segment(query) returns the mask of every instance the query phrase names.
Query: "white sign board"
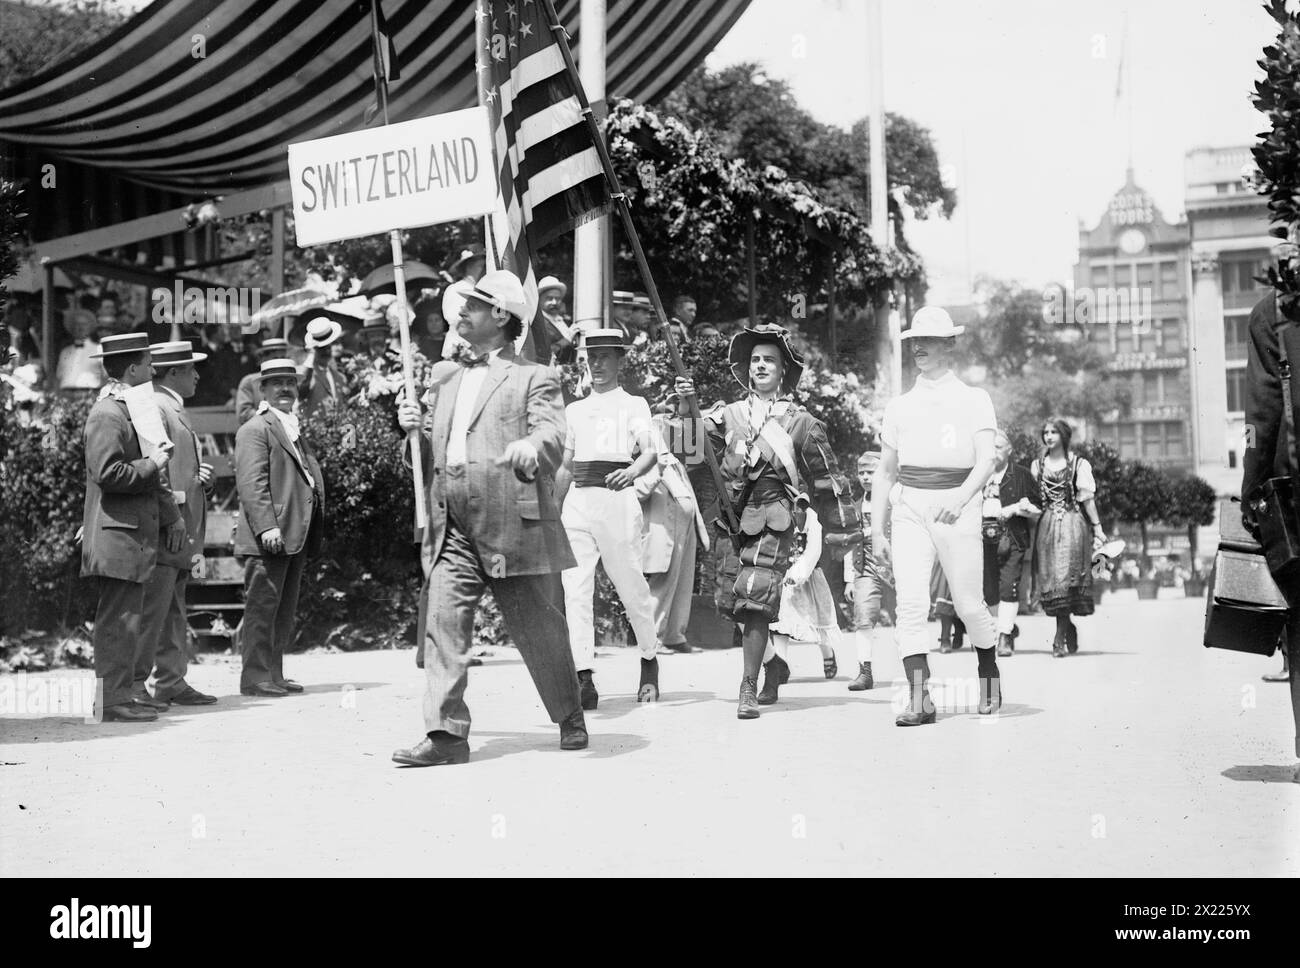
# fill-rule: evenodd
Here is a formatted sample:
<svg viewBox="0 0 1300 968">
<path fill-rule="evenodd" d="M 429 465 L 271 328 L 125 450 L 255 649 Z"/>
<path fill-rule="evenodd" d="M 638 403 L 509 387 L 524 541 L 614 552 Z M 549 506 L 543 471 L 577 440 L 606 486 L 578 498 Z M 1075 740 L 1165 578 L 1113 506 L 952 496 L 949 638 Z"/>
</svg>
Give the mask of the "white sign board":
<svg viewBox="0 0 1300 968">
<path fill-rule="evenodd" d="M 307 246 L 484 215 L 494 208 L 496 192 L 487 108 L 477 107 L 288 146 L 288 155 L 297 245 Z"/>
</svg>

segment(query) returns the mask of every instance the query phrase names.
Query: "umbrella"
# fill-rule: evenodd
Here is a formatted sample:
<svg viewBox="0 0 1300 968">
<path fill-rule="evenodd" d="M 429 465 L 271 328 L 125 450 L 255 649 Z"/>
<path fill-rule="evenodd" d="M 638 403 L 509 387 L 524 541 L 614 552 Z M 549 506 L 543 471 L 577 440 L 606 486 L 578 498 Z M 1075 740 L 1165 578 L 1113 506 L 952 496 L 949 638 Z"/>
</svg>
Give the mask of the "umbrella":
<svg viewBox="0 0 1300 968">
<path fill-rule="evenodd" d="M 286 316 L 297 315 L 311 309 L 323 306 L 331 302 L 332 298 L 326 293 L 317 289 L 303 288 L 283 292 L 261 305 L 257 312 L 252 315 L 245 326 L 245 332 L 255 332 L 265 324 Z"/>
<path fill-rule="evenodd" d="M 365 277 L 358 292 L 370 296 L 382 293 L 395 294 L 393 266 L 388 263 L 375 269 Z M 445 283 L 446 279 L 440 272 L 421 262 L 409 260 L 404 263 L 405 280 L 408 287 L 416 284 Z"/>
<path fill-rule="evenodd" d="M 35 294 L 43 291 L 43 273 L 35 272 L 29 264 L 21 264 L 13 277 L 3 280 L 3 286 L 11 292 L 18 293 Z M 55 267 L 53 274 L 55 288 L 69 290 L 74 288 L 72 281 L 61 269 Z"/>
</svg>

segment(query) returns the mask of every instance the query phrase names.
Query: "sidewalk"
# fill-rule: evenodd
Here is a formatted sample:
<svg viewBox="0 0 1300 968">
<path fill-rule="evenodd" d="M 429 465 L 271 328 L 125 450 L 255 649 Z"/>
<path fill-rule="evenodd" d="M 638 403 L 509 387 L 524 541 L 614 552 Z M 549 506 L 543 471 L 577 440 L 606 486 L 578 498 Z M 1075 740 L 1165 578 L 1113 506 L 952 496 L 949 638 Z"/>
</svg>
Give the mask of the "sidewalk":
<svg viewBox="0 0 1300 968">
<path fill-rule="evenodd" d="M 393 749 L 420 740 L 422 681 L 411 651 L 290 656 L 286 672 L 308 687 L 303 696 L 272 700 L 239 697 L 234 660 L 214 657 L 193 669 L 192 684 L 222 697 L 216 706 L 170 710 L 156 724 L 94 724 L 52 719 L 0 721 L 0 874 L 13 875 L 749 874 L 1300 875 L 1300 785 L 1290 783 L 1294 728 L 1285 687 L 1259 681 L 1281 661 L 1207 650 L 1200 645 L 1202 606 L 1198 600 L 1108 601 L 1080 624 L 1081 653 L 1064 660 L 1050 657 L 1051 620 L 1024 616 L 1017 656 L 1001 662 L 1008 705 L 996 719 L 950 711 L 975 673 L 973 652 L 930 656 L 941 709 L 937 726 L 896 729 L 889 681 L 902 673 L 887 629 L 878 648 L 876 691 L 848 693 L 855 656 L 840 650 L 840 680 L 825 682 L 815 646 L 792 649 L 793 680 L 757 722 L 734 718 L 741 654 L 733 649 L 661 658 L 661 703 L 636 705 L 637 653 L 626 649 L 597 660 L 600 709 L 588 715 L 591 749 L 563 753 L 517 655 L 505 649 L 469 674 L 473 757 L 468 766 L 402 770 L 388 760 Z"/>
</svg>

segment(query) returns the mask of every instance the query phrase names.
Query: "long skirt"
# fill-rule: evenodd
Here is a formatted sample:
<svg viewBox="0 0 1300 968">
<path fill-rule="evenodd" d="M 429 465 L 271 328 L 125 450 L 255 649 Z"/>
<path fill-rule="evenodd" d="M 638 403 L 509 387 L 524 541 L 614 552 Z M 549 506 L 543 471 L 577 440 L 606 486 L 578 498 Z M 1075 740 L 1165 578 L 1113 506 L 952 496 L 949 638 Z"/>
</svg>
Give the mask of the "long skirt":
<svg viewBox="0 0 1300 968">
<path fill-rule="evenodd" d="M 775 633 L 788 635 L 801 641 L 816 641 L 818 633 L 836 628 L 838 623 L 833 597 L 826 579 L 821 569 L 817 567 L 806 582 L 783 588 L 778 620 L 770 629 Z"/>
<path fill-rule="evenodd" d="M 1035 541 L 1035 582 L 1044 612 L 1049 616 L 1070 615 L 1089 615 L 1094 613 L 1091 562 L 1092 526 L 1077 509 L 1053 508 L 1045 512 L 1039 523 Z"/>
</svg>

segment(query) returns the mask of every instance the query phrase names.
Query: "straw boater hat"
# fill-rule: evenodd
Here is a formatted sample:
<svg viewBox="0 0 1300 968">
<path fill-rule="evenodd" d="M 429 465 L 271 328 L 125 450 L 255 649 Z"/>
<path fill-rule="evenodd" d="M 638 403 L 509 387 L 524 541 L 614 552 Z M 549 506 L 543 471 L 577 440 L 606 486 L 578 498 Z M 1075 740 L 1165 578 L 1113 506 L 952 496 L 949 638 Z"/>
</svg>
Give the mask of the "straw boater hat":
<svg viewBox="0 0 1300 968">
<path fill-rule="evenodd" d="M 288 353 L 290 344 L 287 339 L 280 337 L 271 337 L 263 339 L 258 349 L 258 353 L 264 357 L 268 357 L 273 353 L 281 357 Z"/>
<path fill-rule="evenodd" d="M 615 305 L 622 305 L 631 306 L 635 305 L 635 295 L 630 291 L 614 290 L 611 294 L 612 303 Z"/>
<path fill-rule="evenodd" d="M 605 329 L 601 328 L 583 332 L 581 344 L 581 348 L 588 350 L 603 348 L 613 348 L 626 353 L 627 347 L 622 330 L 616 329 Z"/>
<path fill-rule="evenodd" d="M 291 359 L 270 359 L 262 362 L 260 366 L 259 381 L 264 382 L 270 378 L 289 376 L 297 379 L 298 375 L 297 367 Z"/>
<path fill-rule="evenodd" d="M 902 332 L 900 336 L 902 340 L 919 337 L 954 337 L 964 333 L 964 326 L 955 326 L 947 311 L 939 307 L 927 306 L 919 310 L 914 314 L 910 328 Z"/>
<path fill-rule="evenodd" d="M 189 363 L 195 363 L 207 359 L 207 354 L 193 351 L 190 341 L 181 340 L 152 344 L 148 347 L 150 352 L 152 366 L 156 368 L 160 367 L 177 366 Z"/>
<path fill-rule="evenodd" d="M 94 359 L 116 355 L 146 352 L 150 350 L 147 333 L 128 333 L 106 336 L 100 343 L 100 352 L 91 354 L 90 358 Z"/>
<path fill-rule="evenodd" d="M 342 325 L 337 321 L 321 316 L 308 321 L 305 342 L 306 349 L 313 349 L 330 345 L 336 341 L 342 336 L 343 330 Z"/>
<path fill-rule="evenodd" d="M 648 312 L 652 311 L 652 304 L 648 294 L 639 292 L 633 294 L 633 306 L 637 309 L 642 309 Z"/>
<path fill-rule="evenodd" d="M 762 324 L 752 327 L 747 327 L 732 338 L 729 351 L 729 360 L 734 378 L 746 389 L 750 389 L 748 370 L 753 349 L 758 343 L 774 343 L 780 350 L 784 363 L 784 370 L 781 390 L 786 393 L 792 392 L 801 379 L 805 366 L 803 359 L 795 352 L 789 341 L 789 332 L 783 327 L 773 324 Z"/>
<path fill-rule="evenodd" d="M 558 289 L 564 297 L 567 293 L 567 286 L 555 276 L 546 276 L 538 284 L 538 289 L 539 295 L 549 290 Z"/>
</svg>

